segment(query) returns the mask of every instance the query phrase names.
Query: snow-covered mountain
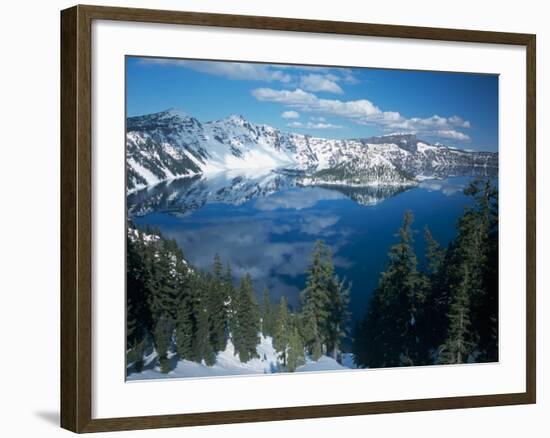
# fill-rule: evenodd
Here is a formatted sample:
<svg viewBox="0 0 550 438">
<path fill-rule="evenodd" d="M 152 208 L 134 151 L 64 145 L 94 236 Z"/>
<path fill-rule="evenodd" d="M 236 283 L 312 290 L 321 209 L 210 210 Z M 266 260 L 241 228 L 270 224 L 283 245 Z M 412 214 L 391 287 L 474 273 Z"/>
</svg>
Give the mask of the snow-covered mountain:
<svg viewBox="0 0 550 438">
<path fill-rule="evenodd" d="M 293 169 L 304 173 L 304 183 L 317 184 L 337 183 L 347 185 L 402 185 L 413 184 L 419 176 L 443 176 L 475 173 L 494 174 L 498 167 L 498 154 L 487 152 L 471 152 L 438 145 L 431 145 L 410 134 L 394 135 L 364 139 L 328 139 L 293 133 L 287 133 L 266 125 L 253 124 L 242 117 L 233 115 L 225 119 L 203 123 L 192 117 L 174 109 L 158 113 L 128 118 L 126 139 L 127 179 L 127 190 L 131 191 L 178 177 L 238 170 Z"/>
</svg>

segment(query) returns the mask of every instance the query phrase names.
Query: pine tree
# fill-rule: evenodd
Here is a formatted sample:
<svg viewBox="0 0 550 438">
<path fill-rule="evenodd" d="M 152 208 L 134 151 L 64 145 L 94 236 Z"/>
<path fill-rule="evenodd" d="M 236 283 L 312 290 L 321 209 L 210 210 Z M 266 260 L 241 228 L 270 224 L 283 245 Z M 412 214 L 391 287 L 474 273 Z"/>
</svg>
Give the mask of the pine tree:
<svg viewBox="0 0 550 438">
<path fill-rule="evenodd" d="M 145 339 L 140 342 L 136 341 L 131 345 L 127 351 L 127 364 L 132 364 L 133 371 L 139 373 L 143 370 L 144 364 L 143 358 L 145 343 Z"/>
<path fill-rule="evenodd" d="M 290 324 L 290 318 L 288 310 L 288 303 L 286 298 L 282 297 L 278 305 L 274 337 L 274 347 L 282 359 L 283 363 L 283 367 L 287 368 L 287 350 L 289 345 L 289 341 L 291 329 Z"/>
<path fill-rule="evenodd" d="M 193 360 L 193 337 L 196 330 L 192 313 L 192 305 L 190 301 L 181 302 L 179 309 L 178 308 L 176 335 L 176 345 L 178 353 L 181 359 Z"/>
<path fill-rule="evenodd" d="M 465 208 L 464 215 L 458 220 L 456 237 L 445 250 L 439 246 L 428 229 L 425 230 L 426 260 L 425 272 L 416 271 L 416 260 L 412 251 L 409 227 L 412 217 L 406 220 L 400 232 L 401 242 L 391 249 L 388 269 L 381 275 L 379 286 L 371 298 L 365 317 L 356 325 L 353 343 L 354 361 L 361 366 L 379 367 L 429 363 L 462 363 L 470 361 L 482 362 L 498 360 L 498 193 L 488 181 L 473 181 L 463 193 L 473 198 L 473 204 Z"/>
<path fill-rule="evenodd" d="M 183 255 L 175 241 L 165 239 L 158 235 L 158 238 L 147 245 L 146 255 L 148 272 L 146 287 L 149 291 L 149 307 L 153 328 L 152 332 L 154 345 L 159 356 L 159 361 L 163 372 L 169 372 L 169 362 L 167 358 L 168 349 L 170 348 L 178 316 L 178 310 L 182 301 L 189 294 L 189 274 L 187 266 L 183 261 Z"/>
<path fill-rule="evenodd" d="M 449 290 L 449 309 L 448 313 L 449 325 L 445 342 L 440 346 L 439 363 L 463 363 L 469 361 L 472 354 L 480 355 L 482 360 L 496 360 L 498 340 L 496 334 L 498 299 L 497 285 L 498 281 L 498 251 L 497 246 L 498 224 L 494 206 L 496 193 L 488 180 L 484 185 L 479 181 L 473 181 L 464 192 L 474 198 L 474 205 L 466 208 L 465 213 L 458 221 L 458 235 L 449 248 L 449 262 L 447 268 L 447 274 Z"/>
<path fill-rule="evenodd" d="M 447 253 L 433 237 L 427 225 L 424 230 L 424 237 L 426 249 L 425 259 L 426 258 L 425 276 L 427 285 L 426 290 L 426 296 L 424 308 L 424 318 L 420 318 L 418 322 L 418 331 L 421 345 L 428 358 L 428 362 L 432 362 L 439 346 L 444 342 L 448 325 L 449 296 L 446 272 L 448 262 L 446 261 Z"/>
<path fill-rule="evenodd" d="M 294 372 L 297 368 L 305 363 L 304 346 L 303 341 L 300 335 L 296 326 L 293 326 L 291 329 L 289 338 L 288 339 L 288 349 L 287 347 L 288 362 L 287 367 L 289 372 Z"/>
<path fill-rule="evenodd" d="M 384 367 L 422 364 L 427 360 L 420 344 L 417 331 L 417 322 L 422 316 L 422 308 L 425 299 L 426 283 L 425 279 L 417 270 L 417 260 L 412 246 L 413 240 L 411 227 L 413 220 L 412 212 L 405 212 L 403 224 L 399 232 L 399 242 L 390 248 L 388 268 L 380 276 L 379 284 L 372 297 L 367 314 L 363 323 L 359 325 L 356 334 L 357 339 L 354 346 L 358 364 L 371 367 Z"/>
<path fill-rule="evenodd" d="M 274 336 L 275 324 L 275 315 L 270 301 L 269 290 L 266 288 L 264 288 L 263 296 L 262 311 L 262 332 L 264 336 Z"/>
<path fill-rule="evenodd" d="M 476 323 L 472 325 L 477 340 L 477 362 L 493 362 L 498 361 L 498 267 L 498 192 L 492 185 L 490 180 L 483 181 L 479 180 L 474 182 L 466 189 L 465 193 L 473 197 L 475 201 L 475 208 L 479 217 L 479 236 L 483 263 L 481 271 L 482 286 L 478 293 L 472 296 L 472 319 Z"/>
<path fill-rule="evenodd" d="M 437 274 L 440 270 L 444 261 L 445 252 L 434 238 L 428 226 L 425 226 L 424 231 L 424 236 L 426 247 L 427 271 L 428 274 L 432 276 Z"/>
<path fill-rule="evenodd" d="M 154 321 L 158 321 L 163 317 L 173 321 L 176 319 L 176 312 L 180 298 L 180 291 L 175 272 L 176 266 L 176 262 L 174 262 L 174 255 L 167 249 L 167 245 L 162 240 L 155 253 L 152 258 L 151 269 L 151 274 L 149 277 L 149 288 L 151 292 L 150 303 L 151 312 Z"/>
<path fill-rule="evenodd" d="M 306 345 L 306 349 L 309 353 L 312 359 L 315 361 L 319 360 L 323 353 L 323 348 L 321 340 L 320 332 L 314 313 L 313 315 L 312 306 L 306 306 L 301 313 L 301 335 Z"/>
<path fill-rule="evenodd" d="M 464 278 L 454 288 L 448 315 L 449 321 L 449 327 L 447 331 L 447 338 L 441 349 L 439 359 L 440 363 L 447 364 L 458 364 L 466 362 L 470 353 L 472 352 L 474 345 L 469 336 L 469 331 L 471 323 L 470 318 L 470 308 L 469 291 L 470 273 L 466 264 L 459 270 L 464 274 Z"/>
<path fill-rule="evenodd" d="M 196 315 L 197 321 L 196 333 L 194 338 L 193 353 L 196 362 L 204 361 L 205 364 L 209 366 L 214 365 L 216 361 L 216 356 L 211 344 L 210 339 L 209 325 L 207 309 L 203 306 L 200 306 Z"/>
<path fill-rule="evenodd" d="M 350 292 L 351 286 L 346 284 L 345 280 L 340 281 L 337 276 L 333 276 L 330 285 L 330 312 L 327 327 L 327 352 L 331 353 L 333 358 L 337 359 L 340 351 L 342 342 L 347 333 L 347 327 L 350 317 L 350 313 L 348 309 L 350 297 Z"/>
<path fill-rule="evenodd" d="M 331 283 L 333 279 L 333 267 L 330 252 L 321 240 L 317 240 L 315 244 L 308 272 L 306 283 L 306 288 L 301 292 L 302 310 L 304 320 L 303 325 L 304 336 L 308 350 L 312 355 L 320 357 L 319 351 L 322 352 L 328 337 L 328 322 L 330 314 Z"/>
<path fill-rule="evenodd" d="M 225 350 L 227 339 L 227 319 L 225 306 L 227 301 L 226 288 L 223 276 L 221 259 L 217 253 L 214 257 L 213 274 L 209 281 L 209 289 L 207 299 L 208 310 L 210 321 L 210 334 L 212 347 L 216 352 Z"/>
<path fill-rule="evenodd" d="M 153 334 L 156 350 L 158 355 L 161 372 L 166 373 L 170 372 L 170 362 L 167 356 L 171 343 L 174 326 L 172 321 L 167 316 L 161 316 L 157 322 Z"/>
<path fill-rule="evenodd" d="M 237 294 L 237 299 L 235 305 L 235 310 L 233 326 L 233 341 L 236 351 L 239 355 L 241 362 L 247 362 L 253 358 L 258 357 L 256 347 L 260 341 L 259 333 L 260 329 L 260 315 L 259 308 L 254 296 L 254 291 L 251 276 L 247 273 L 241 281 Z"/>
<path fill-rule="evenodd" d="M 387 305 L 379 291 L 375 290 L 370 300 L 365 314 L 362 320 L 357 322 L 354 329 L 353 336 L 352 350 L 354 357 L 354 362 L 360 367 L 382 367 L 389 362 L 386 357 L 391 357 L 389 354 L 390 341 L 385 325 L 392 323 L 385 313 Z M 391 365 L 395 365 L 392 360 Z"/>
<path fill-rule="evenodd" d="M 226 268 L 223 278 L 223 282 L 225 290 L 226 301 L 225 306 L 226 328 L 226 337 L 233 334 L 236 322 L 236 311 L 237 303 L 238 299 L 236 290 L 233 284 L 233 279 L 232 274 L 231 267 L 228 262 Z"/>
<path fill-rule="evenodd" d="M 140 372 L 143 367 L 143 353 L 149 332 L 151 331 L 152 323 L 151 315 L 147 304 L 149 297 L 149 291 L 145 286 L 147 282 L 144 255 L 144 246 L 142 234 L 136 230 L 135 234 L 131 228 L 131 235 L 127 236 L 127 271 L 126 295 L 127 305 L 126 309 L 127 321 L 127 347 L 128 353 L 127 362 L 133 363 L 133 367 L 136 372 Z"/>
</svg>

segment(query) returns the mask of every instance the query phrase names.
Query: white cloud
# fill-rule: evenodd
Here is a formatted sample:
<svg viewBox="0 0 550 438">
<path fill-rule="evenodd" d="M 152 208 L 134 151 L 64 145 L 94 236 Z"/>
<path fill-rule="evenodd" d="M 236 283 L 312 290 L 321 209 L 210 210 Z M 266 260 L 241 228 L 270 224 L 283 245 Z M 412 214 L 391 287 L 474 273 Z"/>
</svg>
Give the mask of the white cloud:
<svg viewBox="0 0 550 438">
<path fill-rule="evenodd" d="M 344 68 L 339 70 L 342 76 L 342 80 L 350 84 L 356 84 L 360 82 L 355 76 L 352 70 Z"/>
<path fill-rule="evenodd" d="M 470 123 L 455 115 L 448 118 L 437 115 L 426 118 L 420 118 L 416 117 L 398 120 L 392 124 L 392 128 L 406 129 L 410 130 L 421 131 L 427 129 L 454 130 L 454 128 L 470 128 Z"/>
<path fill-rule="evenodd" d="M 369 100 L 363 99 L 351 101 L 343 101 L 335 99 L 322 99 L 313 94 L 298 88 L 293 91 L 289 90 L 276 90 L 269 88 L 260 88 L 252 90 L 253 96 L 260 101 L 266 101 L 278 103 L 307 112 L 314 112 L 349 118 L 361 123 L 381 122 L 385 121 L 389 122 L 401 119 L 399 113 L 393 112 L 383 112 Z"/>
<path fill-rule="evenodd" d="M 300 88 L 293 90 L 277 90 L 270 88 L 258 88 L 251 91 L 253 95 L 257 100 L 277 103 L 306 112 L 318 113 L 350 119 L 357 124 L 375 125 L 386 131 L 392 131 L 399 130 L 433 137 L 437 137 L 461 141 L 469 141 L 470 137 L 457 129 L 466 129 L 470 127 L 470 122 L 464 120 L 458 116 L 444 117 L 437 115 L 425 118 L 414 117 L 406 118 L 396 111 L 383 111 L 371 101 L 364 99 L 346 101 L 335 99 L 324 99 L 317 96 Z M 334 127 L 329 124 L 323 128 L 320 122 L 315 129 L 326 129 Z M 304 123 L 290 127 L 303 128 L 309 128 Z M 310 129 L 314 129 L 311 123 Z"/>
<path fill-rule="evenodd" d="M 287 123 L 287 127 L 296 128 L 303 128 L 304 126 L 305 125 L 301 122 L 296 121 L 294 122 Z"/>
<path fill-rule="evenodd" d="M 339 129 L 343 127 L 343 126 L 330 123 L 318 122 L 319 123 L 310 122 L 304 123 L 295 121 L 287 124 L 287 127 L 293 128 L 304 129 Z"/>
<path fill-rule="evenodd" d="M 139 62 L 144 64 L 173 66 L 190 69 L 196 71 L 235 80 L 253 80 L 271 82 L 276 81 L 284 83 L 289 83 L 292 79 L 291 75 L 269 65 L 263 64 L 243 63 L 222 61 L 218 62 L 214 61 L 203 61 L 175 59 L 157 58 L 144 58 Z"/>
<path fill-rule="evenodd" d="M 329 123 L 324 123 L 320 122 L 322 123 L 308 123 L 307 126 L 308 129 L 338 129 L 343 128 L 343 126 Z"/>
<path fill-rule="evenodd" d="M 446 138 L 461 141 L 469 141 L 470 137 L 467 135 L 461 132 L 454 130 L 437 130 L 439 131 L 435 131 L 434 135 L 438 137 Z"/>
<path fill-rule="evenodd" d="M 471 126 L 469 121 L 464 121 L 461 117 L 454 115 L 456 116 L 452 116 L 448 119 L 451 124 L 458 127 L 466 128 L 470 128 Z"/>
<path fill-rule="evenodd" d="M 309 74 L 300 78 L 300 86 L 306 90 L 316 92 L 327 92 L 339 94 L 342 94 L 343 92 L 342 88 L 337 84 L 338 77 L 332 74 L 321 75 L 319 74 Z"/>
<path fill-rule="evenodd" d="M 291 111 L 284 111 L 281 115 L 282 118 L 289 119 L 296 119 L 300 117 L 300 115 L 298 112 L 290 110 Z"/>
<path fill-rule="evenodd" d="M 325 122 L 326 120 L 326 118 L 321 116 L 315 117 L 317 116 L 310 116 L 310 119 L 313 121 L 321 122 Z"/>
</svg>

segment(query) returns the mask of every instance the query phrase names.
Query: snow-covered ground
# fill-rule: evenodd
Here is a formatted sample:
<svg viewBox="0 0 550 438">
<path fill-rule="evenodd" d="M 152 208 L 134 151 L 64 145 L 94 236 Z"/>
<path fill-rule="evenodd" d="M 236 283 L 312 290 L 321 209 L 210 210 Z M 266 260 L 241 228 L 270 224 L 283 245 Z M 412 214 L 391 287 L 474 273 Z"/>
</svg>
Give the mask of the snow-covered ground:
<svg viewBox="0 0 550 438">
<path fill-rule="evenodd" d="M 268 374 L 281 372 L 278 355 L 272 345 L 272 338 L 262 336 L 257 348 L 258 357 L 244 363 L 240 362 L 239 358 L 236 354 L 232 342 L 228 341 L 226 349 L 222 352 L 218 353 L 216 362 L 213 366 L 209 366 L 186 360 L 178 360 L 174 367 L 169 373 L 162 373 L 156 362 L 156 353 L 152 353 L 146 357 L 144 370 L 140 373 L 133 373 L 127 376 L 128 381 L 173 378 L 188 378 L 260 374 Z M 327 371 L 342 370 L 355 368 L 351 354 L 344 354 L 343 365 L 328 356 L 323 356 L 317 362 L 307 359 L 305 364 L 297 368 L 295 372 Z M 173 354 L 172 358 L 175 362 L 177 356 Z"/>
</svg>

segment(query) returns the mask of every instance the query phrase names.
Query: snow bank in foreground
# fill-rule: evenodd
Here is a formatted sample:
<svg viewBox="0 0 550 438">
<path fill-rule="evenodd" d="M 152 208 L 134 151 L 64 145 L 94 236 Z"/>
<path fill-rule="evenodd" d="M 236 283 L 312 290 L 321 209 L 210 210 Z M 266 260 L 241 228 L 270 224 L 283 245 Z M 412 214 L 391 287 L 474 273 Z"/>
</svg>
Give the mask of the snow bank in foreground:
<svg viewBox="0 0 550 438">
<path fill-rule="evenodd" d="M 262 336 L 257 348 L 258 357 L 244 363 L 240 362 L 239 357 L 235 353 L 233 344 L 229 340 L 225 351 L 218 353 L 216 362 L 212 367 L 186 360 L 178 360 L 173 370 L 166 374 L 161 372 L 158 366 L 148 356 L 144 370 L 140 373 L 132 373 L 126 379 L 131 381 L 140 380 L 174 378 L 188 378 L 260 374 L 268 374 L 281 372 L 277 353 L 272 345 L 272 338 Z M 354 367 L 351 355 L 345 354 L 344 361 L 345 367 L 332 358 L 323 355 L 318 361 L 306 360 L 306 364 L 297 368 L 296 372 L 343 370 Z"/>
</svg>

